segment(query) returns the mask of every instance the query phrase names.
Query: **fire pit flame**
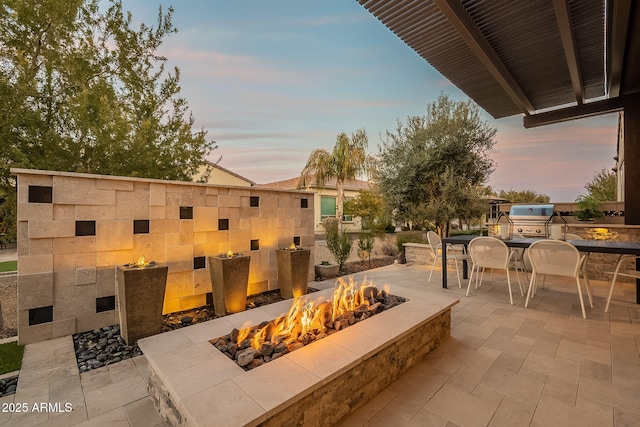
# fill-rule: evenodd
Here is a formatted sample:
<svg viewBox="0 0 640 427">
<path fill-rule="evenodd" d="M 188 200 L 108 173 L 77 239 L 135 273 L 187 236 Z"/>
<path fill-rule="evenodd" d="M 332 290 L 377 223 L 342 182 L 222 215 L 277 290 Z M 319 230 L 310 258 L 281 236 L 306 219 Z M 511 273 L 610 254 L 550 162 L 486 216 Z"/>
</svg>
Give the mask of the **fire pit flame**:
<svg viewBox="0 0 640 427">
<path fill-rule="evenodd" d="M 265 342 L 292 344 L 307 334 L 319 335 L 325 333 L 327 329 L 327 324 L 333 325 L 336 321 L 340 321 L 350 313 L 367 308 L 374 304 L 379 292 L 371 282 L 367 282 L 366 277 L 360 285 L 356 284 L 351 276 L 347 282 L 340 277 L 335 285 L 332 302 L 321 299 L 309 300 L 303 297 L 294 299 L 288 313 L 283 317 L 255 328 L 247 324 L 239 332 L 236 342 L 238 346 L 242 347 L 245 340 L 249 339 L 252 347 L 258 351 Z"/>
</svg>

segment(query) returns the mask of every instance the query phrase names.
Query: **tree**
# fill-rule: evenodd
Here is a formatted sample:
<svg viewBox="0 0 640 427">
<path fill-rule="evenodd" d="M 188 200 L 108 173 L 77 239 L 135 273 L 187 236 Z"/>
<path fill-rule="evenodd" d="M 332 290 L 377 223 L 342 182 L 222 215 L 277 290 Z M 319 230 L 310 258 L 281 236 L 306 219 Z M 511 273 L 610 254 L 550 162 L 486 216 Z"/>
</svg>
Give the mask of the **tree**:
<svg viewBox="0 0 640 427">
<path fill-rule="evenodd" d="M 179 96 L 179 70 L 165 71 L 166 59 L 156 53 L 165 36 L 176 32 L 171 20 L 173 10 L 169 8 L 165 14 L 160 7 L 156 26 L 141 25 L 137 30 L 131 29 L 132 17 L 123 11 L 121 1 L 111 0 L 106 4 L 98 0 L 46 0 L 38 1 L 4 0 L 0 12 L 0 116 L 0 186 L 9 194 L 15 184 L 9 170 L 13 167 L 184 180 L 190 180 L 209 152 L 215 148 L 213 141 L 207 141 L 204 130 L 192 132 L 194 121 L 185 99 Z"/>
<path fill-rule="evenodd" d="M 336 143 L 331 153 L 324 149 L 316 149 L 310 155 L 305 166 L 302 170 L 298 188 L 305 188 L 314 180 L 319 188 L 323 188 L 328 180 L 335 178 L 337 194 L 336 203 L 336 216 L 338 223 L 338 231 L 342 232 L 344 198 L 344 181 L 350 179 L 354 179 L 368 170 L 371 163 L 371 158 L 366 152 L 368 145 L 367 135 L 364 129 L 360 129 L 349 138 L 345 133 L 338 134 Z"/>
<path fill-rule="evenodd" d="M 488 157 L 495 143 L 494 138 L 496 129 L 480 118 L 479 108 L 471 101 L 452 101 L 445 95 L 440 95 L 437 100 L 427 106 L 426 115 L 408 117 L 404 124 L 399 121 L 395 132 L 388 131 L 379 152 L 376 180 L 384 197 L 402 220 L 416 222 L 428 220 L 434 223 L 437 228 L 447 234 L 450 222 L 461 215 L 466 219 L 474 215 L 480 216 L 485 213 L 486 206 L 476 203 L 483 190 L 481 185 L 485 183 L 493 169 L 493 161 Z"/>
<path fill-rule="evenodd" d="M 323 225 L 326 231 L 326 237 L 327 247 L 334 257 L 339 267 L 339 271 L 342 272 L 344 265 L 350 254 L 352 247 L 352 237 L 347 233 L 341 232 L 338 227 L 338 221 L 334 218 L 327 218 L 323 221 Z"/>
<path fill-rule="evenodd" d="M 546 195 L 537 193 L 531 190 L 525 190 L 517 191 L 512 189 L 508 191 L 500 190 L 497 197 L 508 200 L 514 203 L 550 203 L 550 197 Z"/>
<path fill-rule="evenodd" d="M 617 177 L 615 172 L 604 169 L 603 168 L 602 170 L 595 172 L 592 179 L 585 185 L 585 189 L 587 189 L 588 193 L 587 195 L 592 197 L 597 200 L 602 201 L 615 201 L 617 198 Z"/>
</svg>

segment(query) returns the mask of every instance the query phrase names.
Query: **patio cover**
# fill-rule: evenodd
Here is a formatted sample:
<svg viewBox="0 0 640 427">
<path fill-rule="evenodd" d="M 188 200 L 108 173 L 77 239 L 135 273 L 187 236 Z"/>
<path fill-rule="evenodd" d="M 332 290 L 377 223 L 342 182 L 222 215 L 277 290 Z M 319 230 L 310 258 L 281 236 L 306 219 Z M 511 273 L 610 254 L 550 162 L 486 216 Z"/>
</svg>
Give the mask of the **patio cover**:
<svg viewBox="0 0 640 427">
<path fill-rule="evenodd" d="M 620 110 L 628 104 L 640 104 L 640 22 L 640 4 L 631 0 L 413 0 L 358 0 L 361 4 L 418 54 L 495 118 L 524 114 L 525 128 Z"/>
<path fill-rule="evenodd" d="M 640 226 L 640 65 L 640 1 L 630 0 L 357 0 L 361 4 L 418 54 L 495 118 L 524 114 L 523 125 L 528 128 L 624 110 L 624 170 L 625 224 Z"/>
</svg>

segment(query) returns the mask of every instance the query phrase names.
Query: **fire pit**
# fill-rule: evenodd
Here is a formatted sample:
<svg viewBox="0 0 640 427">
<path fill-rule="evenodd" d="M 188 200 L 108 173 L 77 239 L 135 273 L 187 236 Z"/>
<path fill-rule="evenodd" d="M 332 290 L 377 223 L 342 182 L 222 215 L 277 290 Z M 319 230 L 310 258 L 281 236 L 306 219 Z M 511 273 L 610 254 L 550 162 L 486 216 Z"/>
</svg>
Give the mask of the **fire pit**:
<svg viewBox="0 0 640 427">
<path fill-rule="evenodd" d="M 297 298 L 292 304 L 287 314 L 273 321 L 266 321 L 256 326 L 250 326 L 240 329 L 234 328 L 229 334 L 209 341 L 219 350 L 247 371 L 317 341 L 406 301 L 404 298 L 393 295 L 384 290 L 380 291 L 365 279 L 359 286 L 351 277 L 348 282 L 340 278 L 336 283 L 332 299 L 328 301 L 321 298 L 314 300 L 307 298 Z"/>
<path fill-rule="evenodd" d="M 451 307 L 459 301 L 444 296 L 393 286 L 393 293 L 407 298 L 406 302 L 297 350 L 286 354 L 256 369 L 246 371 L 208 342 L 246 324 L 257 325 L 266 319 L 282 318 L 289 312 L 291 301 L 284 301 L 140 340 L 139 344 L 149 363 L 149 390 L 157 410 L 163 419 L 172 425 L 196 426 L 215 425 L 277 426 L 286 425 L 333 425 L 369 401 L 444 340 L 450 336 Z M 320 297 L 330 301 L 333 293 L 331 289 L 312 294 L 311 298 Z"/>
</svg>

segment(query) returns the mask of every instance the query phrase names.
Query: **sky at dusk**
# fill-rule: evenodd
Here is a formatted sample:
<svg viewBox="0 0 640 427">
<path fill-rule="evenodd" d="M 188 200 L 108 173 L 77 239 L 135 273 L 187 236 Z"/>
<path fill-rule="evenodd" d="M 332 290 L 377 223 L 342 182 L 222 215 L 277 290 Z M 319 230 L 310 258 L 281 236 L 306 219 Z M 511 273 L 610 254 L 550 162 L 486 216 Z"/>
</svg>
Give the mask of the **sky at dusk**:
<svg viewBox="0 0 640 427">
<path fill-rule="evenodd" d="M 186 98 L 194 116 L 196 128 L 204 128 L 218 147 L 210 157 L 214 162 L 221 156 L 220 165 L 258 183 L 263 183 L 295 177 L 299 174 L 312 150 L 318 148 L 331 149 L 339 132 L 351 133 L 361 128 L 367 131 L 370 152 L 375 154 L 387 130 L 395 130 L 398 120 L 403 121 L 409 116 L 424 115 L 426 105 L 443 93 L 459 101 L 467 97 L 354 0 L 122 0 L 124 8 L 132 13 L 134 24 L 155 25 L 159 6 L 174 8 L 173 21 L 179 32 L 168 37 L 160 49 L 171 67 L 177 66 L 181 73 L 181 95 Z M 527 130 L 523 128 L 521 116 L 496 120 L 483 111 L 485 119 L 498 129 L 493 159 L 497 165 L 488 183 L 496 190 L 529 190 L 549 195 L 554 202 L 574 201 L 597 170 L 615 167 L 617 124 L 616 114 Z"/>
</svg>

